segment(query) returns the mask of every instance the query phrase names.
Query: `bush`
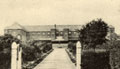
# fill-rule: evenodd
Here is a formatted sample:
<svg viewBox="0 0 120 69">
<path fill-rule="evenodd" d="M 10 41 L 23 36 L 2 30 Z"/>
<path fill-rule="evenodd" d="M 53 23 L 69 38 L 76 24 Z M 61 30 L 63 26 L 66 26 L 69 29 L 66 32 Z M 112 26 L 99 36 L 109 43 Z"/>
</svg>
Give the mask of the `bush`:
<svg viewBox="0 0 120 69">
<path fill-rule="evenodd" d="M 85 48 L 85 45 L 83 49 L 82 47 L 83 51 L 82 49 L 82 69 L 110 69 L 110 66 L 109 61 L 110 63 L 109 58 L 109 52 L 108 51 L 104 52 L 98 52 L 100 53 L 95 52 L 93 48 L 91 49 L 87 48 L 89 49 Z M 75 46 L 76 48 L 76 43 L 74 42 L 69 42 L 68 45 L 68 49 L 72 52 L 73 56 L 76 56 L 76 50 Z M 106 44 L 103 44 L 103 45 L 96 47 L 99 49 L 105 49 L 108 47 L 104 45 Z"/>
<path fill-rule="evenodd" d="M 34 61 L 32 60 L 36 59 L 35 53 L 36 54 L 37 53 L 34 46 L 29 47 L 31 46 L 25 46 L 27 47 L 23 47 L 23 61 L 25 62 L 30 61 Z"/>
<path fill-rule="evenodd" d="M 97 53 L 88 51 L 90 52 L 85 51 L 87 52 L 83 52 L 82 55 L 82 69 L 110 69 L 109 60 L 109 52 L 105 52 Z"/>
<path fill-rule="evenodd" d="M 14 41 L 18 43 L 20 43 L 20 45 L 21 45 L 23 50 L 22 54 L 24 54 L 22 56 L 23 60 L 23 64 L 28 62 L 31 61 L 37 60 L 37 58 L 41 58 L 41 55 L 44 53 L 42 53 L 44 49 L 46 52 L 47 52 L 52 49 L 52 45 L 51 42 L 47 42 L 37 41 L 32 41 L 26 44 L 26 45 L 21 42 L 16 38 L 15 38 L 12 36 L 8 34 L 3 35 L 5 36 L 0 36 L 0 55 L 2 55 L 0 58 L 0 69 L 10 69 L 10 64 L 11 66 L 10 62 L 11 64 L 11 45 L 13 41 L 14 43 Z"/>
<path fill-rule="evenodd" d="M 45 53 L 50 50 L 52 49 L 52 43 L 45 43 L 44 45 L 43 52 Z"/>
<path fill-rule="evenodd" d="M 68 44 L 68 48 L 70 52 L 72 52 L 73 55 L 76 55 L 76 42 L 69 42 Z"/>
<path fill-rule="evenodd" d="M 42 58 L 40 57 L 44 54 L 42 53 L 45 53 L 52 49 L 52 45 L 51 42 L 35 41 L 28 43 L 31 45 L 23 46 L 23 60 L 25 63 L 29 61 L 33 61 L 37 59 L 38 58 Z"/>
<path fill-rule="evenodd" d="M 15 38 L 12 36 L 8 34 L 3 35 L 5 36 L 0 36 L 0 53 L 1 57 L 0 58 L 0 69 L 10 69 L 11 57 L 11 45 L 13 41 L 18 41 L 16 42 L 20 41 L 16 38 Z"/>
<path fill-rule="evenodd" d="M 109 41 L 108 44 L 107 44 L 110 51 L 110 64 L 112 69 L 119 69 L 120 67 L 120 60 L 119 62 L 120 58 L 120 41 L 118 40 L 116 41 Z"/>
</svg>

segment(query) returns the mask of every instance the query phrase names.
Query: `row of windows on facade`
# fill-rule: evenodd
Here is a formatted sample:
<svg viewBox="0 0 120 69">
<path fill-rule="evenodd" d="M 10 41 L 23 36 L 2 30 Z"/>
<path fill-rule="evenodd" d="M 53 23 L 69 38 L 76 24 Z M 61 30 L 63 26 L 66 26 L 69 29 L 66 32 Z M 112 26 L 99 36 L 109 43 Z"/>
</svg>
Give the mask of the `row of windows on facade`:
<svg viewBox="0 0 120 69">
<path fill-rule="evenodd" d="M 51 37 L 55 37 L 55 36 L 49 36 L 49 35 L 48 36 L 36 36 L 36 35 L 32 35 L 32 36 L 30 36 L 31 38 L 37 38 L 40 37 L 40 38 L 51 38 Z M 78 38 L 78 36 L 64 36 L 69 38 L 75 38 L 76 37 Z M 57 37 L 57 36 L 56 36 Z"/>
<path fill-rule="evenodd" d="M 52 34 L 49 32 L 38 32 L 36 33 L 43 34 Z M 5 33 L 14 32 L 11 30 L 5 30 Z M 74 34 L 78 33 L 74 31 L 74 32 L 69 31 L 69 34 L 73 34 L 72 33 Z M 63 32 L 55 32 L 58 34 L 63 34 Z M 36 34 L 35 32 L 34 34 Z"/>
<path fill-rule="evenodd" d="M 45 35 L 48 34 L 48 35 L 52 33 L 48 32 L 39 32 L 36 34 L 41 34 Z M 63 34 L 63 32 L 56 32 L 56 34 Z M 76 34 L 78 32 L 73 32 L 73 34 Z M 72 35 L 72 32 L 69 32 L 70 35 L 71 33 Z M 31 34 L 35 34 L 37 33 L 33 33 Z M 68 34 L 69 33 L 65 33 L 66 34 Z"/>
</svg>

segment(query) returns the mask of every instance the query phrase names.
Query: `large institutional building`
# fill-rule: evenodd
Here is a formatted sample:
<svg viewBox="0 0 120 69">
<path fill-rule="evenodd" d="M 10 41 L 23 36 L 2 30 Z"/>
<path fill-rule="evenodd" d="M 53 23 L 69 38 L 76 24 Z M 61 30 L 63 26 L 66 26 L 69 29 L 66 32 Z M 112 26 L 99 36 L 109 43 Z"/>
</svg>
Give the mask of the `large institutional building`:
<svg viewBox="0 0 120 69">
<path fill-rule="evenodd" d="M 77 41 L 79 36 L 79 33 L 76 31 L 81 28 L 81 25 L 43 25 L 29 26 L 23 26 L 17 23 L 16 23 L 10 26 L 5 28 L 5 34 L 10 34 L 14 36 L 15 37 L 20 37 L 20 39 L 24 42 L 31 40 L 38 40 L 47 41 L 58 42 L 62 41 L 61 42 L 73 41 Z"/>
<path fill-rule="evenodd" d="M 68 41 L 78 41 L 79 35 L 78 31 L 77 30 L 81 29 L 81 25 L 43 25 L 27 26 L 23 26 L 17 23 L 14 23 L 14 24 L 10 26 L 5 28 L 4 33 L 6 34 L 10 34 L 15 37 L 17 38 L 19 37 L 21 41 L 26 43 L 28 41 L 35 40 L 48 41 L 52 41 L 54 43 L 62 42 L 63 43 L 68 43 Z M 118 37 L 115 33 L 115 28 L 113 26 L 109 26 L 108 35 L 105 37 L 109 40 L 113 39 L 117 39 Z"/>
</svg>

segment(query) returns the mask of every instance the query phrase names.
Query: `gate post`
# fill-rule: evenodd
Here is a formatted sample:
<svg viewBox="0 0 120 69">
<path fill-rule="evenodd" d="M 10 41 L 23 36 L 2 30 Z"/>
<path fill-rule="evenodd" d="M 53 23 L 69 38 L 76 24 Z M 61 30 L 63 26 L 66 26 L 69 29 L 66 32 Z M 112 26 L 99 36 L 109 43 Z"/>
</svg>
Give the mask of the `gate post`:
<svg viewBox="0 0 120 69">
<path fill-rule="evenodd" d="M 76 45 L 76 69 L 81 69 L 81 44 L 79 40 Z"/>
<path fill-rule="evenodd" d="M 22 69 L 22 47 L 19 46 L 18 49 L 18 64 L 17 62 L 18 69 Z"/>
<path fill-rule="evenodd" d="M 15 42 L 12 43 L 11 52 L 11 69 L 22 69 L 22 47 L 18 46 L 20 45 Z"/>
<path fill-rule="evenodd" d="M 17 69 L 17 50 L 18 46 L 15 41 L 14 43 L 13 41 L 11 48 L 11 69 Z"/>
</svg>

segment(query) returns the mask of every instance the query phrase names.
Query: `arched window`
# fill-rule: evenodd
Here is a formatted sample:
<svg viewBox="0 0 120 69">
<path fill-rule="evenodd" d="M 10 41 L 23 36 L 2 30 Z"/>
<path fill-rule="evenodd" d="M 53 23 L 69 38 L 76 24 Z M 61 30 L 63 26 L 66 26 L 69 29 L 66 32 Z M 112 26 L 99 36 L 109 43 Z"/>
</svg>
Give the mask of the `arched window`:
<svg viewBox="0 0 120 69">
<path fill-rule="evenodd" d="M 22 36 L 19 34 L 18 33 L 17 38 L 20 40 L 22 40 Z"/>
</svg>

